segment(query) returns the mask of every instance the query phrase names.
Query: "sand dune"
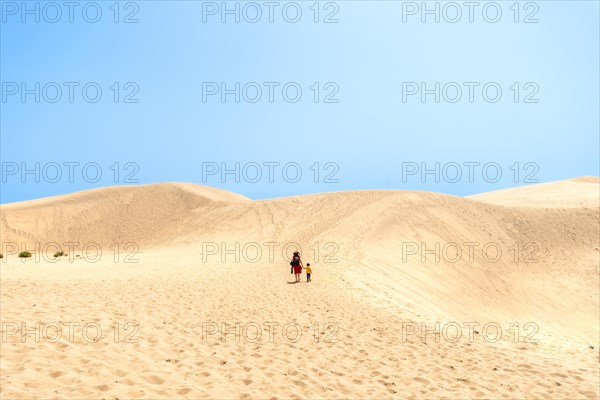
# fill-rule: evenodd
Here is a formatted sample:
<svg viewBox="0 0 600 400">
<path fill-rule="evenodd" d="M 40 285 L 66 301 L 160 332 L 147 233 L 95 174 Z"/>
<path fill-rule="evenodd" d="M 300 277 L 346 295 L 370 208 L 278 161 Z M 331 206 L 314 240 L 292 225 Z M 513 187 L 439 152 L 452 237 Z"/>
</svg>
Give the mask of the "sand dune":
<svg viewBox="0 0 600 400">
<path fill-rule="evenodd" d="M 3 205 L 1 218 L 3 241 L 25 242 L 29 246 L 38 243 L 56 242 L 61 243 L 72 241 L 81 243 L 96 242 L 103 246 L 124 240 L 146 245 L 161 245 L 167 243 L 186 227 L 188 218 L 192 212 L 199 214 L 209 214 L 223 204 L 235 204 L 239 202 L 250 202 L 250 200 L 240 195 L 218 189 L 183 183 L 163 183 L 143 186 L 124 186 L 95 189 L 72 194 Z"/>
<path fill-rule="evenodd" d="M 191 184 L 164 184 L 130 187 L 114 187 L 1 206 L 1 240 L 5 257 L 0 264 L 2 284 L 2 319 L 1 384 L 2 398 L 349 398 L 598 398 L 599 242 L 599 185 L 597 177 L 572 180 L 510 189 L 463 198 L 432 193 L 403 191 L 354 191 L 254 201 L 232 193 Z M 102 326 L 101 340 L 89 344 L 78 330 L 73 340 L 63 334 L 57 342 L 12 333 L 23 321 L 29 328 L 37 321 L 43 324 L 73 322 Z M 293 284 L 286 259 L 293 249 L 292 242 L 300 246 L 304 259 L 314 265 L 314 282 Z M 76 240 L 74 253 L 55 262 L 35 257 L 47 242 L 63 243 Z M 114 323 L 119 323 L 122 340 L 126 322 L 134 322 L 136 343 L 115 339 Z M 96 263 L 85 258 L 84 246 L 91 241 L 104 251 Z M 232 328 L 237 321 L 247 330 L 238 335 L 208 334 L 212 328 Z M 19 260 L 7 243 L 35 252 L 31 259 Z M 302 329 L 297 342 L 282 333 L 285 326 Z M 423 328 L 432 329 L 440 322 L 439 334 L 421 335 Z M 252 341 L 257 324 L 262 330 L 262 339 Z M 454 340 L 457 325 L 463 337 Z M 271 338 L 265 327 L 274 327 Z"/>
<path fill-rule="evenodd" d="M 599 177 L 581 177 L 563 181 L 538 184 L 527 186 L 507 189 L 470 196 L 469 198 L 496 204 L 510 206 L 518 206 L 554 208 L 597 208 L 599 204 L 600 192 Z"/>
</svg>

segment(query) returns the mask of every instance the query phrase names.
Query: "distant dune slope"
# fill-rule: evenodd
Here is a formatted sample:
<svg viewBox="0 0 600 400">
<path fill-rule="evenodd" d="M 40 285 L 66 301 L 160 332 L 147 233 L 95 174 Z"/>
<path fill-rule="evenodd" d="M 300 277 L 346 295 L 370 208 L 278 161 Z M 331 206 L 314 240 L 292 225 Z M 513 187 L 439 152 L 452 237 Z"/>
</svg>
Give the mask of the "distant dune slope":
<svg viewBox="0 0 600 400">
<path fill-rule="evenodd" d="M 2 241 L 26 242 L 31 248 L 36 243 L 77 241 L 83 243 L 96 242 L 102 245 L 108 245 L 112 243 L 135 242 L 141 245 L 164 245 L 181 232 L 193 210 L 203 210 L 207 213 L 225 203 L 249 202 L 250 200 L 240 195 L 218 189 L 185 183 L 163 183 L 141 186 L 123 186 L 94 189 L 71 194 L 16 203 L 1 205 L 1 226 Z"/>
<path fill-rule="evenodd" d="M 580 207 L 596 208 L 600 206 L 600 186 L 598 177 L 581 177 L 573 179 L 562 181 L 538 184 L 490 192 L 469 196 L 469 198 L 494 204 L 509 206 L 516 206 L 565 208 Z"/>
<path fill-rule="evenodd" d="M 376 302 L 395 304 L 433 318 L 462 321 L 534 321 L 545 329 L 580 341 L 597 342 L 599 305 L 597 282 L 599 270 L 599 211 L 592 201 L 593 193 L 598 193 L 598 180 L 587 178 L 495 192 L 464 198 L 432 193 L 403 191 L 354 191 L 255 201 L 231 193 L 189 184 L 163 184 L 133 187 L 114 187 L 1 206 L 1 242 L 26 242 L 32 249 L 35 242 L 96 242 L 107 246 L 113 243 L 136 242 L 143 251 L 161 247 L 180 247 L 188 257 L 200 257 L 203 242 L 234 243 L 296 242 L 302 246 L 306 259 L 316 261 L 322 275 L 329 269 L 341 270 L 357 286 L 367 291 Z M 536 208 L 505 206 L 537 204 Z M 312 249 L 316 243 L 320 253 L 318 258 Z M 497 248 L 502 252 L 496 261 Z"/>
</svg>

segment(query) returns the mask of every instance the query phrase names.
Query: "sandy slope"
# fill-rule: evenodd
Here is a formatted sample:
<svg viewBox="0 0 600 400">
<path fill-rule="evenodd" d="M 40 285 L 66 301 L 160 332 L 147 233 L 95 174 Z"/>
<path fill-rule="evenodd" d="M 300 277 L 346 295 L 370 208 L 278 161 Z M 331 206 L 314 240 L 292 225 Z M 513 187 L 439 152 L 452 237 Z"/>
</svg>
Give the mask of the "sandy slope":
<svg viewBox="0 0 600 400">
<path fill-rule="evenodd" d="M 520 206 L 554 208 L 573 208 L 582 207 L 593 208 L 598 207 L 600 192 L 599 177 L 581 177 L 563 181 L 553 182 L 501 190 L 474 195 L 468 198 L 496 204 L 510 206 Z"/>
<path fill-rule="evenodd" d="M 345 192 L 256 201 L 223 191 L 187 184 L 167 184 L 103 189 L 1 206 L 1 240 L 6 257 L 0 263 L 3 343 L 0 356 L 1 398 L 165 398 L 174 396 L 193 398 L 374 398 L 397 397 L 434 398 L 598 398 L 599 234 L 598 180 L 588 178 L 489 193 L 465 198 L 419 192 L 381 191 Z M 6 243 L 16 242 L 33 251 L 37 243 L 79 241 L 74 252 L 54 263 L 33 258 L 22 262 L 6 251 Z M 314 269 L 314 282 L 294 284 L 282 252 L 291 252 L 290 242 L 296 242 Z M 53 343 L 54 328 L 48 328 L 41 339 L 10 333 L 23 322 L 31 330 L 36 322 L 61 325 L 64 334 Z M 95 242 L 104 252 L 98 263 L 81 257 L 84 243 Z M 82 335 L 85 323 L 99 325 L 103 331 L 98 342 L 88 343 Z M 207 334 L 206 329 L 235 329 L 235 322 L 241 323 L 239 335 Z M 441 334 L 421 335 L 423 328 L 433 330 L 439 321 Z M 67 337 L 68 322 L 77 323 L 73 338 Z M 263 337 L 253 341 L 258 325 Z M 454 341 L 457 326 L 464 336 Z M 464 324 L 469 322 L 478 323 L 474 331 Z M 303 334 L 294 342 L 296 327 Z M 496 341 L 496 326 L 503 330 Z M 119 323 L 118 341 L 113 329 Z M 96 336 L 93 326 L 87 337 Z"/>
</svg>

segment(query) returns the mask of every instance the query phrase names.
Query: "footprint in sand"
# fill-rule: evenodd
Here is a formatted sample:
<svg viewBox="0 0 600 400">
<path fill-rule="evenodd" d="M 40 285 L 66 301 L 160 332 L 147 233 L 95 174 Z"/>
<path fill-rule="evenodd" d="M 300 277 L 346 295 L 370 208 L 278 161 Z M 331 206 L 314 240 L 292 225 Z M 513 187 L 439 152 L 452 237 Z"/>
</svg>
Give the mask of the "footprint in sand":
<svg viewBox="0 0 600 400">
<path fill-rule="evenodd" d="M 67 374 L 67 372 L 59 371 L 55 371 L 51 373 L 50 372 L 49 376 L 54 379 L 55 379 L 62 376 Z"/>
<path fill-rule="evenodd" d="M 147 376 L 143 376 L 142 378 L 147 382 L 151 384 L 154 384 L 159 385 L 165 382 L 165 380 L 155 375 L 151 375 Z"/>
</svg>

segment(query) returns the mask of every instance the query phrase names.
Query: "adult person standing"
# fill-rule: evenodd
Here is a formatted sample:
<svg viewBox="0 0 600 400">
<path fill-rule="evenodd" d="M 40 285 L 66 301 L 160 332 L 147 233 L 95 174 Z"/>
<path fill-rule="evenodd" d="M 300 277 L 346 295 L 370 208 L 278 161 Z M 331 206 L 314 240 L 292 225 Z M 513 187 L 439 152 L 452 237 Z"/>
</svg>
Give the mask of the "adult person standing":
<svg viewBox="0 0 600 400">
<path fill-rule="evenodd" d="M 290 263 L 292 267 L 294 275 L 295 273 L 296 282 L 300 282 L 300 277 L 302 270 L 303 266 L 302 261 L 300 255 L 298 251 L 294 251 L 292 259 Z"/>
</svg>

